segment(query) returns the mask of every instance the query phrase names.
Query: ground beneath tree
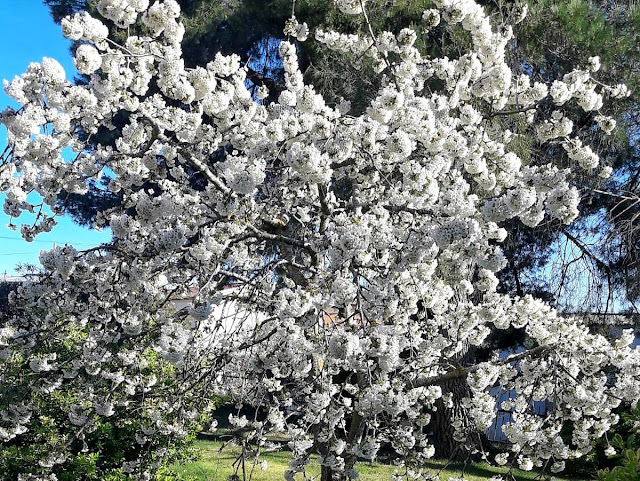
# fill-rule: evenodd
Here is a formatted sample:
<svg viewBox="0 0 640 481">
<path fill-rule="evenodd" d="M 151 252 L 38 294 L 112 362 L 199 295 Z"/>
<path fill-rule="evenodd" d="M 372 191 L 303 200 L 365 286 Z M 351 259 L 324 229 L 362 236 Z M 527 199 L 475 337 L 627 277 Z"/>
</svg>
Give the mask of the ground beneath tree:
<svg viewBox="0 0 640 481">
<path fill-rule="evenodd" d="M 216 441 L 197 440 L 195 444 L 197 448 L 201 453 L 201 459 L 196 462 L 180 465 L 175 468 L 186 480 L 226 481 L 228 477 L 236 472 L 233 464 L 236 460 L 241 451 L 239 446 Z M 268 467 L 266 471 L 261 470 L 260 463 L 255 466 L 252 460 L 246 460 L 245 465 L 246 478 L 248 481 L 252 468 L 254 473 L 252 479 L 256 481 L 282 481 L 284 472 L 288 469 L 288 463 L 291 458 L 291 452 L 284 450 L 265 453 L 259 459 L 267 461 Z M 392 475 L 397 468 L 391 464 L 365 463 L 355 465 L 360 474 L 359 481 L 371 481 L 390 480 Z M 483 481 L 497 475 L 503 475 L 509 470 L 504 467 L 496 467 L 483 463 L 467 465 L 464 471 L 464 479 L 468 481 Z M 440 477 L 441 481 L 446 481 L 450 478 L 460 478 L 462 473 L 462 465 L 450 465 L 446 467 L 446 461 L 433 461 L 423 468 L 429 470 L 434 474 L 441 470 Z M 514 470 L 515 481 L 532 481 L 540 473 L 533 471 L 529 472 Z M 320 468 L 314 457 L 307 472 L 307 476 L 315 476 L 319 478 Z M 555 481 L 582 481 L 582 478 L 566 478 L 555 476 Z M 242 481 L 242 466 L 239 466 L 237 473 Z M 303 479 L 300 475 L 297 479 Z"/>
</svg>

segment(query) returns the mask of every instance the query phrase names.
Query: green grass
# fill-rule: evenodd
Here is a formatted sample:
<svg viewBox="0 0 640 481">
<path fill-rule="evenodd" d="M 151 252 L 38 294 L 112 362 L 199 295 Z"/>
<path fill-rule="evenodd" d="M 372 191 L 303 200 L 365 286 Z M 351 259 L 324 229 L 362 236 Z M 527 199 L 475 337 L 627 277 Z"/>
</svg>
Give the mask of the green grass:
<svg viewBox="0 0 640 481">
<path fill-rule="evenodd" d="M 240 448 L 236 446 L 223 446 L 221 442 L 213 441 L 197 440 L 196 445 L 202 455 L 200 460 L 193 463 L 182 465 L 176 467 L 177 472 L 188 480 L 226 481 L 228 476 L 234 473 L 233 464 L 240 452 Z M 283 451 L 265 453 L 259 457 L 267 461 L 268 467 L 267 471 L 262 471 L 259 464 L 255 467 L 252 479 L 256 481 L 281 481 L 291 456 L 291 452 Z M 367 481 L 390 480 L 392 475 L 396 468 L 392 465 L 376 463 L 371 464 L 366 462 L 355 465 L 360 475 L 358 480 Z M 504 467 L 496 467 L 483 463 L 466 466 L 464 479 L 468 481 L 482 481 L 496 475 L 504 474 L 509 470 Z M 432 461 L 424 468 L 434 473 L 441 470 L 440 479 L 445 481 L 452 477 L 461 477 L 461 466 L 450 466 L 442 470 L 446 463 L 442 461 Z M 532 481 L 539 473 L 515 470 L 514 474 L 517 481 Z M 315 476 L 319 477 L 320 469 L 314 457 L 307 470 L 307 476 Z M 245 465 L 247 480 L 252 467 L 252 462 L 247 461 Z M 569 481 L 565 478 L 555 477 L 556 481 Z M 240 467 L 238 474 L 242 480 L 242 471 Z M 301 476 L 295 479 L 302 479 Z"/>
</svg>

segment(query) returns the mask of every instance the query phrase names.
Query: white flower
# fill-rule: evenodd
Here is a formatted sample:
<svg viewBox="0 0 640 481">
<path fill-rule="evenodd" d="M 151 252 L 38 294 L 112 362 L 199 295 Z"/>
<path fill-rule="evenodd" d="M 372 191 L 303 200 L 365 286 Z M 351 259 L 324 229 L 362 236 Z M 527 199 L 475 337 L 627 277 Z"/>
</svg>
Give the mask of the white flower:
<svg viewBox="0 0 640 481">
<path fill-rule="evenodd" d="M 98 415 L 107 417 L 112 416 L 115 412 L 113 403 L 109 402 L 99 403 L 93 402 L 93 406 L 95 410 Z"/>
<path fill-rule="evenodd" d="M 256 95 L 259 100 L 263 100 L 267 98 L 269 95 L 269 91 L 267 87 L 263 85 L 258 88 L 257 93 Z"/>
<path fill-rule="evenodd" d="M 73 425 L 80 426 L 86 424 L 88 420 L 88 416 L 85 409 L 81 406 L 77 404 L 73 404 L 70 408 L 69 415 L 69 419 Z"/>
<path fill-rule="evenodd" d="M 353 15 L 360 14 L 362 13 L 361 1 L 364 6 L 365 0 L 334 0 L 335 4 L 342 13 Z"/>
<path fill-rule="evenodd" d="M 606 179 L 610 178 L 611 175 L 613 171 L 613 168 L 610 166 L 603 166 L 601 170 L 598 175 L 601 178 Z"/>
<path fill-rule="evenodd" d="M 622 84 L 619 84 L 609 89 L 610 95 L 614 98 L 619 99 L 631 96 L 631 92 L 626 85 Z"/>
<path fill-rule="evenodd" d="M 616 120 L 611 117 L 601 115 L 597 115 L 595 118 L 596 121 L 605 134 L 609 134 L 615 129 L 616 125 Z"/>
<path fill-rule="evenodd" d="M 80 16 L 76 14 L 72 17 L 66 17 L 62 19 L 61 23 L 62 29 L 64 36 L 73 41 L 78 40 L 83 36 L 84 31 Z"/>
<path fill-rule="evenodd" d="M 599 162 L 599 158 L 597 154 L 595 154 L 589 146 L 583 146 L 581 141 L 578 139 L 570 139 L 562 144 L 571 159 L 577 161 L 580 166 L 584 169 L 592 169 L 598 166 Z"/>
<path fill-rule="evenodd" d="M 435 9 L 428 9 L 423 12 L 422 16 L 422 20 L 424 24 L 427 29 L 435 28 L 440 22 L 440 12 Z"/>
<path fill-rule="evenodd" d="M 528 12 L 528 4 L 524 3 L 518 7 L 517 8 L 517 13 L 516 17 L 514 21 L 515 24 L 521 23 L 526 17 Z"/>
<path fill-rule="evenodd" d="M 526 471 L 531 471 L 533 468 L 533 463 L 531 459 L 527 457 L 522 456 L 518 456 L 518 466 L 521 470 Z"/>
<path fill-rule="evenodd" d="M 552 84 L 549 92 L 553 100 L 556 105 L 562 105 L 568 101 L 571 97 L 571 92 L 568 87 L 566 83 L 556 80 Z"/>
<path fill-rule="evenodd" d="M 588 67 L 591 72 L 597 72 L 600 68 L 600 58 L 597 56 L 593 56 L 588 59 Z"/>
<path fill-rule="evenodd" d="M 284 34 L 295 38 L 301 42 L 304 42 L 307 38 L 309 33 L 309 29 L 306 23 L 299 24 L 294 16 L 287 20 L 284 30 Z"/>
<path fill-rule="evenodd" d="M 598 110 L 602 108 L 603 102 L 602 96 L 595 91 L 595 89 L 588 89 L 583 92 L 579 95 L 579 99 L 578 103 L 585 111 L 589 111 Z"/>
<path fill-rule="evenodd" d="M 495 456 L 495 460 L 498 465 L 501 466 L 507 464 L 508 460 L 509 454 L 505 452 L 501 453 L 499 453 Z"/>
<path fill-rule="evenodd" d="M 74 60 L 74 64 L 79 72 L 85 74 L 90 74 L 99 69 L 102 63 L 102 58 L 96 48 L 88 44 L 81 44 L 76 50 Z"/>
<path fill-rule="evenodd" d="M 49 82 L 55 84 L 64 84 L 66 80 L 66 75 L 64 69 L 57 60 L 45 57 L 42 62 L 42 72 Z"/>
</svg>

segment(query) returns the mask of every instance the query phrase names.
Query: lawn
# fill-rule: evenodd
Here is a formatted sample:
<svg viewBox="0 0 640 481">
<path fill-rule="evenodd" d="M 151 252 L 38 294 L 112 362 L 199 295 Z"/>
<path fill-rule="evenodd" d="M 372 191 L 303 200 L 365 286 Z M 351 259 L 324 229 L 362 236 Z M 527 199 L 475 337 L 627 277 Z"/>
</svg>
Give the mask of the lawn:
<svg viewBox="0 0 640 481">
<path fill-rule="evenodd" d="M 196 445 L 203 455 L 198 462 L 178 466 L 177 471 L 188 479 L 212 481 L 226 481 L 228 476 L 234 473 L 234 469 L 232 465 L 240 451 L 239 447 L 226 446 L 221 450 L 222 443 L 218 441 L 197 440 Z M 287 468 L 292 453 L 285 451 L 276 451 L 263 454 L 260 458 L 267 461 L 268 467 L 267 471 L 262 471 L 259 464 L 255 467 L 252 479 L 256 481 L 283 481 L 283 473 Z M 362 481 L 390 480 L 392 473 L 397 469 L 393 465 L 374 463 L 358 463 L 357 467 Z M 482 463 L 467 466 L 464 475 L 464 479 L 470 481 L 488 480 L 490 477 L 506 473 L 508 469 L 504 467 L 496 467 Z M 424 468 L 434 473 L 441 470 L 440 479 L 445 481 L 451 478 L 460 478 L 462 466 L 449 466 L 443 470 L 446 463 L 442 461 L 434 461 Z M 531 481 L 540 473 L 515 470 L 514 474 L 517 481 Z M 306 474 L 319 477 L 320 469 L 314 458 Z M 245 466 L 248 480 L 252 466 L 252 462 L 247 462 Z M 556 481 L 562 481 L 568 478 L 555 477 Z M 242 473 L 241 468 L 238 473 L 242 481 Z M 569 481 L 578 481 L 574 479 Z"/>
</svg>

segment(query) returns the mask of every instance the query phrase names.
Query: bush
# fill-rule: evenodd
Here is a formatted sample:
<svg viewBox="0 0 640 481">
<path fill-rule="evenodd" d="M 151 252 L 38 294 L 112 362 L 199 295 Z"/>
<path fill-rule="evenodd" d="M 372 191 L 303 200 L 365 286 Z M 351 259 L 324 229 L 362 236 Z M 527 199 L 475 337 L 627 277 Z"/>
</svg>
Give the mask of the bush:
<svg viewBox="0 0 640 481">
<path fill-rule="evenodd" d="M 598 478 L 602 481 L 635 481 L 640 480 L 640 436 L 635 436 L 640 430 L 640 404 L 639 402 L 633 410 L 628 414 L 623 417 L 622 428 L 630 428 L 634 433 L 629 434 L 625 439 L 620 433 L 616 433 L 611 441 L 611 445 L 609 449 L 616 449 L 620 451 L 615 457 L 618 461 L 618 465 L 610 469 L 608 468 L 603 469 L 598 472 Z"/>
</svg>

